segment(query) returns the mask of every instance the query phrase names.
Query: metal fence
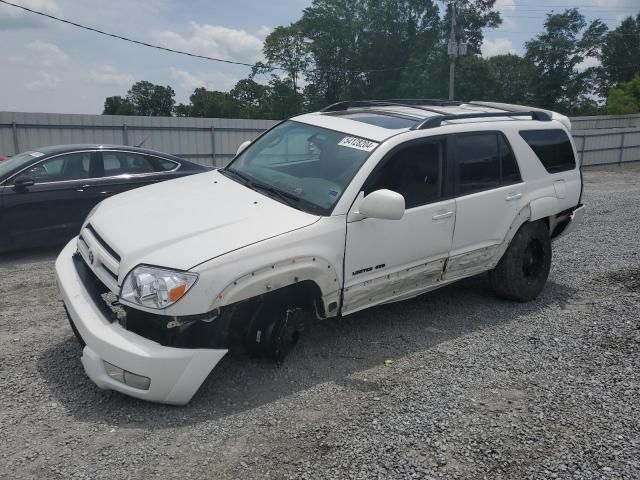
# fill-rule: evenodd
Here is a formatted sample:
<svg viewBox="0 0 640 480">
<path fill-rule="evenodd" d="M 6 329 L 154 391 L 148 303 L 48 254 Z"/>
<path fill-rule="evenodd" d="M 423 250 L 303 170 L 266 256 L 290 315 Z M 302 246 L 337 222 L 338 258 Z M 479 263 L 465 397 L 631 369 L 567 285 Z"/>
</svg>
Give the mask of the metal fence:
<svg viewBox="0 0 640 480">
<path fill-rule="evenodd" d="M 269 120 L 223 119 L 199 118 L 93 115 L 33 113 L 12 112 L 0 112 L 0 155 L 10 156 L 20 152 L 50 145 L 89 143 L 117 144 L 134 146 L 141 144 L 146 148 L 153 149 L 176 155 L 204 165 L 224 165 L 234 156 L 238 146 L 245 140 L 252 140 L 276 122 Z"/>
<path fill-rule="evenodd" d="M 223 166 L 234 156 L 239 144 L 246 140 L 252 140 L 277 121 L 269 120 L 227 119 L 94 115 L 0 112 L 0 155 L 8 156 L 27 150 L 49 145 L 80 143 L 102 143 L 136 145 L 143 143 L 144 147 L 174 154 L 201 164 Z M 582 164 L 586 166 L 640 161 L 640 115 L 572 117 L 573 134 Z"/>
<path fill-rule="evenodd" d="M 621 115 L 619 116 L 603 116 L 575 117 L 571 118 L 572 126 L 572 132 L 581 162 L 583 166 L 606 164 L 619 164 L 636 161 L 640 161 L 640 115 Z"/>
</svg>

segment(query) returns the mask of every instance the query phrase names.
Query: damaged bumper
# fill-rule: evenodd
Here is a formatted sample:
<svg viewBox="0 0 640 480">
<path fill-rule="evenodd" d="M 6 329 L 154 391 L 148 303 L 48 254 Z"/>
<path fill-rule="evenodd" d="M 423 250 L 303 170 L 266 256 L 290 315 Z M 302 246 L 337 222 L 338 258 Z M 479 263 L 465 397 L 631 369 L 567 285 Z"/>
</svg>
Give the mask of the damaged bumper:
<svg viewBox="0 0 640 480">
<path fill-rule="evenodd" d="M 561 237 L 570 233 L 576 230 L 579 225 L 583 222 L 585 211 L 585 206 L 581 204 L 576 207 L 571 212 L 563 223 L 558 234 L 553 237 L 555 239 Z"/>
<path fill-rule="evenodd" d="M 127 330 L 117 323 L 113 323 L 99 297 L 99 292 L 93 291 L 83 277 L 88 274 L 85 264 L 74 256 L 77 242 L 74 238 L 63 250 L 58 257 L 55 265 L 57 282 L 70 320 L 85 343 L 81 360 L 87 374 L 100 388 L 115 390 L 140 399 L 183 406 L 190 400 L 210 372 L 226 353 L 227 349 L 193 349 L 166 347 Z"/>
</svg>

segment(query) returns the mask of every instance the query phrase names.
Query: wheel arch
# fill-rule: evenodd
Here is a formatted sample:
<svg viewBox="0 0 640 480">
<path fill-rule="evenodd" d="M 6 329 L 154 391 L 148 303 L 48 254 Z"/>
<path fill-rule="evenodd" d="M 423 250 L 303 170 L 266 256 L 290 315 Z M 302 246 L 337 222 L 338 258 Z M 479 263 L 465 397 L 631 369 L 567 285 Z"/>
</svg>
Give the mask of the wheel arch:
<svg viewBox="0 0 640 480">
<path fill-rule="evenodd" d="M 339 309 L 340 293 L 340 286 L 338 273 L 331 263 L 321 257 L 313 256 L 304 256 L 290 259 L 275 263 L 269 264 L 246 273 L 226 285 L 214 299 L 213 308 L 222 307 L 234 304 L 255 298 L 265 298 L 265 296 L 278 295 L 288 296 L 295 302 L 307 304 L 314 304 L 317 316 L 323 318 L 337 315 Z"/>
</svg>

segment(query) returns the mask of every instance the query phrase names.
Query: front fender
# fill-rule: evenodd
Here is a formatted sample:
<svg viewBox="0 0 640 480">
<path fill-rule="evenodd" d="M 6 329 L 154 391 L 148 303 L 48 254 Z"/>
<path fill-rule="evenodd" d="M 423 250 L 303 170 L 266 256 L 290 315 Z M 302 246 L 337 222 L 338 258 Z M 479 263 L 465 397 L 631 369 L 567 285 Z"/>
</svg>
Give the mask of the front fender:
<svg viewBox="0 0 640 480">
<path fill-rule="evenodd" d="M 326 312 L 335 312 L 339 300 L 340 292 L 339 276 L 332 264 L 323 258 L 310 256 L 304 256 L 266 265 L 246 273 L 228 284 L 216 297 L 213 303 L 213 308 L 229 305 L 295 284 L 306 281 L 312 281 L 319 287 Z M 333 308 L 329 305 L 336 302 Z"/>
</svg>

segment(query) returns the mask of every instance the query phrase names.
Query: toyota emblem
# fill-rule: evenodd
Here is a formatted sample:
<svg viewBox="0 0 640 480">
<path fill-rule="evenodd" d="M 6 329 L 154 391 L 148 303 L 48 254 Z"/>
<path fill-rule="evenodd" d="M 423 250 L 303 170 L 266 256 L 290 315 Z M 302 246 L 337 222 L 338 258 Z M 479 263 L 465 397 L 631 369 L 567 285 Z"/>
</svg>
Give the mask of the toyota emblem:
<svg viewBox="0 0 640 480">
<path fill-rule="evenodd" d="M 93 266 L 94 260 L 94 255 L 92 251 L 90 250 L 88 250 L 88 256 L 90 264 L 92 264 Z"/>
</svg>

